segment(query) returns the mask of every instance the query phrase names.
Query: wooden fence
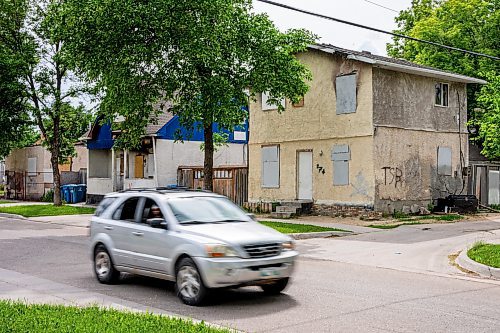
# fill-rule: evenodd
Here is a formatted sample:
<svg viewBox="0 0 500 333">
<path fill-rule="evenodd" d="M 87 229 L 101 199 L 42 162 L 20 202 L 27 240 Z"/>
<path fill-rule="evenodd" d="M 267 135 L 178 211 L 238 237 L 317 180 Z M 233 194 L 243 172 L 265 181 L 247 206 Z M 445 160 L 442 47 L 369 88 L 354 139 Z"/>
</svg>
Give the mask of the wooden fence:
<svg viewBox="0 0 500 333">
<path fill-rule="evenodd" d="M 224 167 L 214 168 L 213 187 L 213 192 L 226 196 L 241 207 L 248 199 L 248 167 L 237 167 L 231 166 L 229 167 Z M 203 179 L 203 167 L 184 167 L 180 166 L 178 170 L 177 182 L 179 186 L 183 186 L 194 189 L 203 189 L 204 182 Z"/>
</svg>

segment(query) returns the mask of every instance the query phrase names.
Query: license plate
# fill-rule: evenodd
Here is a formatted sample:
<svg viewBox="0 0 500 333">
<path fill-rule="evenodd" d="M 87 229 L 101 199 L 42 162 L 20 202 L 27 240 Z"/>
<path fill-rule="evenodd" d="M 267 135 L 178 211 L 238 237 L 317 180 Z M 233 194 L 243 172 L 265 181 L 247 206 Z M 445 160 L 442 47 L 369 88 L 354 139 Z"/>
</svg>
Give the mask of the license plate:
<svg viewBox="0 0 500 333">
<path fill-rule="evenodd" d="M 264 277 L 272 277 L 279 276 L 280 274 L 280 272 L 274 269 L 261 269 L 260 272 L 261 276 Z"/>
</svg>

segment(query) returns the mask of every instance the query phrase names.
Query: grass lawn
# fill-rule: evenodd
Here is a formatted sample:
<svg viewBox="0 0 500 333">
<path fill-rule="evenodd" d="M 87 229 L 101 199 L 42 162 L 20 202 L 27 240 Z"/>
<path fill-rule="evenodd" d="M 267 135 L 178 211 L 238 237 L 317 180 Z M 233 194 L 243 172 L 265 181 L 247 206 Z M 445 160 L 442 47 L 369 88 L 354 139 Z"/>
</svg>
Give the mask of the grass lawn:
<svg viewBox="0 0 500 333">
<path fill-rule="evenodd" d="M 260 221 L 260 223 L 264 225 L 272 228 L 282 233 L 305 233 L 318 232 L 331 231 L 350 232 L 350 231 L 339 229 L 312 225 L 302 224 L 298 224 L 281 222 L 265 221 Z"/>
<path fill-rule="evenodd" d="M 480 242 L 474 245 L 471 249 L 469 249 L 467 253 L 470 258 L 475 261 L 496 268 L 500 268 L 500 244 L 488 244 Z"/>
<path fill-rule="evenodd" d="M 0 301 L 0 331 L 5 332 L 49 332 L 53 333 L 88 332 L 162 332 L 211 333 L 232 332 L 227 329 L 212 328 L 203 323 L 193 323 L 185 320 L 152 314 L 125 312 L 109 309 L 103 309 L 96 307 L 88 307 L 84 308 L 48 305 L 28 305 L 18 302 Z"/>
<path fill-rule="evenodd" d="M 95 208 L 82 207 L 66 206 L 67 205 L 59 206 L 54 206 L 49 204 L 47 205 L 23 205 L 7 207 L 0 207 L 0 213 L 7 213 L 21 215 L 25 217 L 51 216 L 62 215 L 94 214 Z"/>
</svg>

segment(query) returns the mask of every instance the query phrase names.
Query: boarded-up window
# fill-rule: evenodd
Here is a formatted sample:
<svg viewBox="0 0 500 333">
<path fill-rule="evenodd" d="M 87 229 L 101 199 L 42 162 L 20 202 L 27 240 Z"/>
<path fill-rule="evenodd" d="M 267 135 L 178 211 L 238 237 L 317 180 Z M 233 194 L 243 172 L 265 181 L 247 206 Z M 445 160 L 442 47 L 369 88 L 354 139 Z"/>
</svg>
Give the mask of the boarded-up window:
<svg viewBox="0 0 500 333">
<path fill-rule="evenodd" d="M 349 185 L 349 169 L 350 151 L 348 145 L 334 145 L 332 149 L 331 159 L 333 162 L 333 185 Z"/>
<path fill-rule="evenodd" d="M 278 188 L 280 184 L 279 181 L 280 172 L 279 163 L 279 146 L 268 146 L 262 147 L 261 151 L 262 161 L 262 187 L 273 188 Z"/>
<path fill-rule="evenodd" d="M 452 153 L 451 148 L 447 147 L 438 147 L 438 174 L 443 175 L 452 175 Z"/>
<path fill-rule="evenodd" d="M 346 75 L 340 76 L 336 78 L 336 114 L 341 114 L 356 113 L 356 81 L 357 75 L 355 74 Z"/>
<path fill-rule="evenodd" d="M 262 110 L 266 111 L 267 110 L 276 110 L 278 109 L 278 105 L 274 103 L 271 103 L 267 100 L 269 100 L 269 94 L 265 92 L 263 92 L 262 95 Z M 285 99 L 282 99 L 280 102 L 283 107 L 287 106 L 286 105 L 285 102 Z"/>
<path fill-rule="evenodd" d="M 28 159 L 28 176 L 36 176 L 37 174 L 37 158 L 35 157 L 31 157 L 29 158 Z"/>
</svg>

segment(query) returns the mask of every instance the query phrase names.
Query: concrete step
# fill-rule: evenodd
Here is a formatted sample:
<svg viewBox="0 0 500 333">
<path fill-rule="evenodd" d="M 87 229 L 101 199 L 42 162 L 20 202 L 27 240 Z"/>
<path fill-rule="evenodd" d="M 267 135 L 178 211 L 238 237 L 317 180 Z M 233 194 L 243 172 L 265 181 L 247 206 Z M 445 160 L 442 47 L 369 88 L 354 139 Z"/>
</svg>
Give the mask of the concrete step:
<svg viewBox="0 0 500 333">
<path fill-rule="evenodd" d="M 273 212 L 272 214 L 271 212 L 271 217 L 276 218 L 283 218 L 287 219 L 290 218 L 296 214 L 291 213 L 279 212 Z"/>
<path fill-rule="evenodd" d="M 281 201 L 283 202 L 279 202 L 280 206 L 293 207 L 300 208 L 302 207 L 302 203 L 298 201 Z"/>
<path fill-rule="evenodd" d="M 289 213 L 296 214 L 300 207 L 286 206 L 276 206 L 275 211 L 275 212 L 280 213 Z"/>
</svg>

